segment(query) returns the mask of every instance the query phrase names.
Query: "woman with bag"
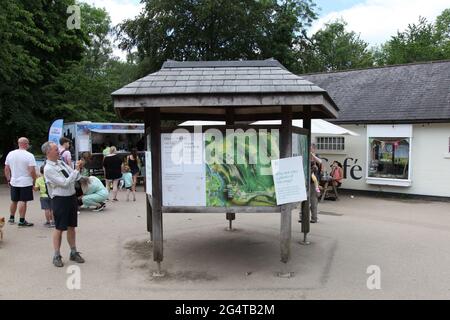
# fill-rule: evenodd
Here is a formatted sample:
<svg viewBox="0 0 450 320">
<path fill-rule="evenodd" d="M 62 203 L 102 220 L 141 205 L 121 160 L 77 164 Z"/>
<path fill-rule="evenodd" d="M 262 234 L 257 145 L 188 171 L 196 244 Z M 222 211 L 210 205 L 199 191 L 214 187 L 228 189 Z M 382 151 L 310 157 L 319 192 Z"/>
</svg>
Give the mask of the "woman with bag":
<svg viewBox="0 0 450 320">
<path fill-rule="evenodd" d="M 122 161 L 116 153 L 116 149 L 113 145 L 110 148 L 110 154 L 104 157 L 103 164 L 106 186 L 109 191 L 110 182 L 112 182 L 113 188 L 112 195 L 113 193 L 113 201 L 118 201 L 117 197 L 118 189 L 118 183 L 122 176 Z"/>
<path fill-rule="evenodd" d="M 137 150 L 138 149 L 134 148 L 131 150 L 131 154 L 127 156 L 126 160 L 126 164 L 130 169 L 132 176 L 132 187 L 133 197 L 136 191 L 137 179 L 137 178 L 139 174 L 141 165 L 141 161 L 137 153 Z M 136 199 L 134 196 L 134 201 L 136 201 Z"/>
</svg>

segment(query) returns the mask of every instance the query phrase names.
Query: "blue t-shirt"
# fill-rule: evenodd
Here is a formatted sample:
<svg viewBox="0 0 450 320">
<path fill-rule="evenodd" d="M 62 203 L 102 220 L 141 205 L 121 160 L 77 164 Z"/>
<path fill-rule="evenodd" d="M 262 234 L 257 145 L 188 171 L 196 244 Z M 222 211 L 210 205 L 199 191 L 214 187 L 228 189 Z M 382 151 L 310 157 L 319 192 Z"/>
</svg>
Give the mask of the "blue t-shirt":
<svg viewBox="0 0 450 320">
<path fill-rule="evenodd" d="M 124 181 L 125 188 L 129 188 L 132 187 L 132 176 L 131 172 L 127 172 L 122 174 L 122 178 Z"/>
</svg>

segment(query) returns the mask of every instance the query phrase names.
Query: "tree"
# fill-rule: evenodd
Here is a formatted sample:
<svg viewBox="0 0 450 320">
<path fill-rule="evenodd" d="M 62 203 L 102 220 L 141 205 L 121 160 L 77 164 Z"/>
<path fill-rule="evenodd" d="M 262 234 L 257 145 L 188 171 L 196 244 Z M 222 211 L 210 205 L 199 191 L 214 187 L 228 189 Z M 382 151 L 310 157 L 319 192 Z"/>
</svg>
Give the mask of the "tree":
<svg viewBox="0 0 450 320">
<path fill-rule="evenodd" d="M 3 150 L 0 151 L 4 157 L 8 150 L 12 148 L 17 137 L 24 135 L 31 137 L 41 136 L 46 127 L 47 123 L 44 116 L 51 106 L 48 95 L 47 86 L 53 82 L 55 77 L 74 60 L 80 59 L 83 48 L 83 41 L 82 34 L 76 30 L 68 30 L 66 26 L 66 8 L 74 2 L 69 0 L 53 1 L 36 0 L 34 1 L 0 0 L 0 121 L 2 125 L 0 132 L 0 145 Z"/>
<path fill-rule="evenodd" d="M 347 23 L 341 19 L 333 22 L 325 24 L 325 27 L 316 32 L 311 38 L 310 49 L 304 52 L 305 57 L 303 63 L 305 72 L 317 72 L 341 70 L 352 69 L 373 66 L 373 60 L 372 55 L 368 48 L 368 43 L 364 42 L 355 32 L 346 30 Z"/>
<path fill-rule="evenodd" d="M 117 58 L 112 56 L 112 45 L 109 39 L 112 30 L 110 17 L 104 9 L 93 7 L 84 3 L 79 6 L 82 17 L 81 30 L 87 39 L 81 60 L 74 63 L 65 71 L 60 74 L 53 84 L 53 91 L 61 93 L 54 96 L 55 103 L 53 110 L 55 114 L 63 114 L 66 122 L 83 120 L 98 121 L 112 121 L 117 120 L 112 104 L 111 93 L 125 84 L 135 80 L 136 66 L 131 63 L 120 62 Z"/>
<path fill-rule="evenodd" d="M 446 59 L 450 59 L 450 8 L 444 10 L 437 18 L 435 24 L 435 29 L 438 36 L 439 42 L 439 47 L 441 48 L 443 57 Z"/>
<path fill-rule="evenodd" d="M 289 68 L 297 67 L 296 47 L 301 46 L 306 38 L 305 29 L 316 17 L 312 0 L 243 0 L 239 1 L 221 0 L 144 0 L 145 7 L 142 13 L 133 20 L 127 20 L 117 27 L 117 36 L 120 41 L 119 47 L 130 52 L 136 49 L 141 63 L 141 71 L 143 75 L 159 69 L 164 61 L 168 59 L 181 60 L 224 60 L 247 59 L 263 59 L 273 57 L 279 60 Z"/>
<path fill-rule="evenodd" d="M 405 31 L 399 32 L 383 45 L 376 50 L 376 60 L 378 65 L 383 65 L 400 64 L 424 61 L 429 61 L 446 59 L 450 59 L 450 9 L 446 9 L 437 18 L 435 24 L 429 23 L 425 18 L 420 17 L 417 24 L 409 24 Z"/>
<path fill-rule="evenodd" d="M 118 61 L 111 55 L 112 47 L 108 37 L 111 31 L 111 21 L 104 9 L 99 9 L 81 3 L 81 29 L 68 30 L 66 22 L 69 16 L 66 12 L 68 6 L 74 4 L 74 0 L 35 0 L 31 1 L 13 0 L 0 0 L 0 120 L 3 125 L 0 129 L 0 153 L 5 157 L 8 151 L 12 149 L 19 136 L 30 136 L 34 152 L 39 152 L 41 143 L 45 141 L 52 120 L 63 117 L 66 121 L 88 120 L 107 121 L 116 119 L 110 95 L 112 91 L 135 79 L 135 65 Z"/>
</svg>

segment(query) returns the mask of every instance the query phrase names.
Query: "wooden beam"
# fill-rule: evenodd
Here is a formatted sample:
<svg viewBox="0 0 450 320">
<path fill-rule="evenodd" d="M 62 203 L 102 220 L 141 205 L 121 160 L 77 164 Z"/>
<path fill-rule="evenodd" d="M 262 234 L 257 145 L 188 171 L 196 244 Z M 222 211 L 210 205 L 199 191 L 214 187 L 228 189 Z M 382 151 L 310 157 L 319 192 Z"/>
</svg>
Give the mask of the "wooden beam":
<svg viewBox="0 0 450 320">
<path fill-rule="evenodd" d="M 281 257 L 281 261 L 285 263 L 289 262 L 290 256 L 291 232 L 291 216 L 292 204 L 281 205 L 280 239 Z M 282 114 L 282 120 L 280 132 L 280 158 L 285 158 L 292 157 L 292 107 L 288 106 L 289 107 L 283 107 Z"/>
<path fill-rule="evenodd" d="M 161 168 L 161 129 L 160 108 L 151 108 L 149 117 L 150 117 L 151 147 L 152 169 L 152 216 L 153 250 L 153 259 L 159 263 L 163 260 L 163 236 L 162 203 L 162 191 Z"/>
<path fill-rule="evenodd" d="M 316 105 L 322 110 L 324 115 L 332 114 L 336 119 L 339 111 L 324 97 L 322 92 L 280 92 L 276 93 L 268 93 L 264 94 L 258 93 L 226 94 L 213 93 L 181 95 L 141 95 L 117 96 L 113 97 L 115 108 L 124 108 L 139 109 L 143 107 L 158 108 L 173 108 L 172 112 L 178 113 L 180 111 L 203 114 L 205 113 L 205 108 L 211 108 L 212 113 L 220 113 L 224 114 L 224 108 L 235 107 L 239 107 L 239 112 L 246 112 L 251 115 L 263 109 L 265 113 L 269 113 L 272 109 L 276 114 L 280 112 L 280 106 L 290 106 L 297 107 L 307 105 Z M 256 107 L 255 111 L 252 110 Z"/>
<path fill-rule="evenodd" d="M 224 207 L 202 207 L 194 206 L 196 207 L 182 206 L 163 206 L 162 209 L 163 213 L 220 213 L 220 214 L 229 212 L 230 213 L 275 213 L 280 212 L 280 206 L 272 207 L 274 206 L 266 207 L 252 207 L 246 206 L 238 207 L 240 206 Z"/>
<path fill-rule="evenodd" d="M 150 240 L 153 241 L 152 222 L 152 217 L 151 196 L 147 194 L 146 195 L 146 220 L 147 230 L 150 234 Z M 148 161 L 150 161 L 149 159 Z"/>
</svg>

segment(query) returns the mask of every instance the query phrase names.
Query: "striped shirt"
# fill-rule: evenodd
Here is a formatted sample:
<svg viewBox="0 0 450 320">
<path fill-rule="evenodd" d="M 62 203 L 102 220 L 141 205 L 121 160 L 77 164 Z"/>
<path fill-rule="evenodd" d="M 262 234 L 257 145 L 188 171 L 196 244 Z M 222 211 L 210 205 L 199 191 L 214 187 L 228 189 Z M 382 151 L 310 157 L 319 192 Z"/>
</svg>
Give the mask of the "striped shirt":
<svg viewBox="0 0 450 320">
<path fill-rule="evenodd" d="M 80 179 L 80 174 L 78 170 L 74 170 L 62 161 L 57 159 L 57 162 L 47 160 L 44 169 L 44 175 L 47 185 L 50 198 L 54 198 L 56 196 L 71 196 L 75 194 L 75 182 Z"/>
</svg>

